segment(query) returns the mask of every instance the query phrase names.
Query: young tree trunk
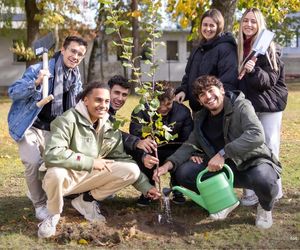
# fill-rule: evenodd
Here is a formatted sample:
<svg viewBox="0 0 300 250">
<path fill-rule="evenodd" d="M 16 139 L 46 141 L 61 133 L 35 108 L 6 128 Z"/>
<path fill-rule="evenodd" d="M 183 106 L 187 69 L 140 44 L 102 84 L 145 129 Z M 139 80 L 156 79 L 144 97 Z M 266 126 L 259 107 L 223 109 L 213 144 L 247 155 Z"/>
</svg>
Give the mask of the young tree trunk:
<svg viewBox="0 0 300 250">
<path fill-rule="evenodd" d="M 37 40 L 39 36 L 39 21 L 35 20 L 35 15 L 39 13 L 39 9 L 38 9 L 36 4 L 36 0 L 25 0 L 25 9 L 27 21 L 27 47 L 32 47 L 33 43 L 33 42 Z M 27 67 L 35 63 L 37 61 L 35 60 L 31 60 L 26 62 L 26 67 Z"/>
<path fill-rule="evenodd" d="M 141 64 L 140 63 L 140 58 L 138 58 L 140 49 L 139 42 L 139 28 L 138 17 L 132 17 L 132 31 L 133 43 L 132 54 L 132 58 L 137 58 L 136 60 L 134 62 L 134 67 L 136 68 L 140 68 Z M 131 5 L 131 11 L 133 12 L 138 10 L 138 0 L 132 0 Z M 135 75 L 132 73 L 134 72 L 132 69 L 131 76 L 132 79 L 136 79 Z M 131 93 L 134 93 L 134 88 L 135 88 L 134 84 L 132 84 Z"/>
<path fill-rule="evenodd" d="M 237 0 L 213 0 L 212 3 L 211 8 L 215 8 L 219 10 L 222 14 L 224 17 L 225 22 L 224 26 L 224 30 L 232 32 L 233 28 L 234 21 L 235 15 L 235 11 L 237 3 Z"/>
</svg>

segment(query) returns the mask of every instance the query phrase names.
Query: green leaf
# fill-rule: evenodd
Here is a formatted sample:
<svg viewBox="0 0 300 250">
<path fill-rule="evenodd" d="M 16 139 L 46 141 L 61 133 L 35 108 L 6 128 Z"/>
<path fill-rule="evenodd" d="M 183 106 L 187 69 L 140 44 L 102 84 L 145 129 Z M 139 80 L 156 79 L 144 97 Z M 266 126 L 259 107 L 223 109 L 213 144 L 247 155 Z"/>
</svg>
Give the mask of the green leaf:
<svg viewBox="0 0 300 250">
<path fill-rule="evenodd" d="M 115 32 L 117 30 L 114 28 L 109 28 L 109 27 L 105 29 L 105 33 L 108 35 L 109 35 Z"/>
<path fill-rule="evenodd" d="M 136 106 L 133 111 L 134 113 L 135 114 L 136 114 L 141 111 L 144 111 L 145 110 L 145 106 L 142 104 L 140 104 Z"/>
</svg>

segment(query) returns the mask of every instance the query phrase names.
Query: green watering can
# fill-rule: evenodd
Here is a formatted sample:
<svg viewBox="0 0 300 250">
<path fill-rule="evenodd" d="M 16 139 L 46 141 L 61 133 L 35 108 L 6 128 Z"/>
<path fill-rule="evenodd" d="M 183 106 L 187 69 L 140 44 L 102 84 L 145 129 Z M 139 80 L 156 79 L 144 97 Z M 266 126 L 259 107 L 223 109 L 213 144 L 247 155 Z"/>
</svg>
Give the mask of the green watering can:
<svg viewBox="0 0 300 250">
<path fill-rule="evenodd" d="M 203 181 L 200 181 L 203 175 L 208 172 L 207 168 L 199 173 L 196 180 L 196 184 L 200 194 L 199 194 L 186 188 L 179 186 L 173 186 L 172 190 L 177 190 L 179 191 L 207 210 L 211 213 L 216 213 L 229 207 L 235 204 L 238 200 L 234 192 L 233 188 L 233 184 L 234 176 L 232 171 L 228 165 L 224 164 L 224 166 L 229 174 L 229 180 L 226 174 L 222 172 L 207 179 Z M 170 188 L 169 191 L 165 189 L 164 194 L 171 192 Z"/>
</svg>

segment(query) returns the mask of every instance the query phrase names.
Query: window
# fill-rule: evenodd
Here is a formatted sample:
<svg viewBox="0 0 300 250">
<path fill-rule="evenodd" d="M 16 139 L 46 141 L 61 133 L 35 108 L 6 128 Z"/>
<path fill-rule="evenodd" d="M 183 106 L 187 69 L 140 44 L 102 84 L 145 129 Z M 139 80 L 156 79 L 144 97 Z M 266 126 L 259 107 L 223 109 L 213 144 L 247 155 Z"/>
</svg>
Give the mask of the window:
<svg viewBox="0 0 300 250">
<path fill-rule="evenodd" d="M 187 41 L 186 44 L 186 48 L 187 60 L 188 58 L 189 57 L 191 52 L 193 48 L 193 41 Z"/>
<path fill-rule="evenodd" d="M 179 56 L 178 55 L 178 41 L 167 41 L 166 45 L 167 51 L 167 59 L 168 61 L 175 60 L 173 61 L 178 61 Z"/>
</svg>

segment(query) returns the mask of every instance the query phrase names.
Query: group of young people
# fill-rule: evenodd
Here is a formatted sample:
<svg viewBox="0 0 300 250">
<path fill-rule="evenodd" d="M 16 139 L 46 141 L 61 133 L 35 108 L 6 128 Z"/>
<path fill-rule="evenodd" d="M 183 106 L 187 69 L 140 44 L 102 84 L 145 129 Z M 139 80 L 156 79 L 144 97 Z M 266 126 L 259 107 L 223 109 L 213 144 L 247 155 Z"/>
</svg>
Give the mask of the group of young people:
<svg viewBox="0 0 300 250">
<path fill-rule="evenodd" d="M 256 225 L 260 228 L 268 228 L 272 226 L 272 210 L 276 197 L 280 198 L 280 178 L 281 166 L 279 162 L 280 129 L 282 116 L 287 100 L 287 89 L 284 82 L 284 69 L 273 42 L 265 55 L 259 55 L 256 59 L 252 59 L 252 46 L 257 36 L 266 26 L 261 12 L 254 7 L 245 11 L 241 19 L 237 46 L 232 34 L 223 32 L 224 20 L 219 10 L 212 9 L 204 13 L 200 26 L 200 43 L 192 52 L 188 61 L 181 86 L 175 90 L 169 83 L 160 84 L 160 104 L 157 113 L 162 115 L 164 125 L 172 125 L 172 133 L 178 135 L 174 142 L 159 147 L 154 140 L 142 137 L 142 128 L 136 117 L 146 120 L 150 119 L 146 110 L 136 114 L 132 113 L 130 128 L 128 133 L 112 128 L 116 112 L 124 105 L 130 92 L 128 80 L 121 76 L 114 76 L 105 84 L 94 82 L 87 85 L 83 91 L 78 67 L 87 50 L 87 44 L 81 37 L 71 36 L 66 38 L 61 50 L 49 62 L 49 70 L 43 70 L 41 63 L 29 67 L 22 77 L 9 87 L 9 95 L 13 101 L 8 117 L 9 131 L 13 139 L 17 142 L 21 159 L 25 167 L 25 175 L 28 188 L 28 194 L 34 206 L 37 219 L 41 220 L 38 231 L 38 237 L 46 238 L 54 235 L 63 209 L 64 197 L 77 194 L 71 202 L 72 206 L 89 221 L 106 221 L 99 208 L 99 202 L 131 184 L 142 193 L 138 201 L 138 205 L 147 206 L 151 199 L 158 199 L 161 195 L 155 187 L 155 182 L 164 174 L 170 171 L 171 177 L 170 185 L 181 185 L 197 192 L 196 179 L 199 172 L 207 166 L 211 174 L 215 174 L 222 169 L 225 162 L 233 170 L 235 177 L 234 186 L 246 189 L 242 202 L 246 205 L 253 205 L 258 203 Z M 42 97 L 42 79 L 46 74 L 49 78 L 49 94 L 53 94 L 54 100 L 40 108 L 35 105 Z M 230 212 L 238 206 L 239 202 L 232 206 L 209 216 L 215 220 L 225 219 Z M 180 192 L 173 192 L 173 202 L 181 204 L 186 200 Z M 238 81 L 238 73 L 241 68 L 246 68 L 246 75 Z M 183 100 L 188 100 L 192 112 L 182 104 Z M 203 149 L 201 155 L 195 148 Z"/>
</svg>

